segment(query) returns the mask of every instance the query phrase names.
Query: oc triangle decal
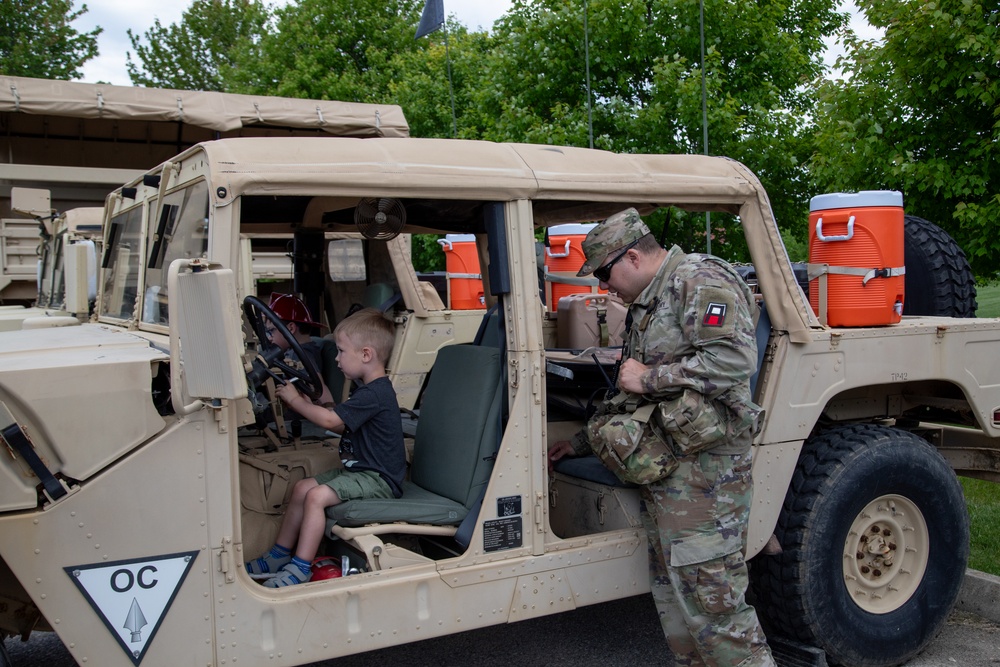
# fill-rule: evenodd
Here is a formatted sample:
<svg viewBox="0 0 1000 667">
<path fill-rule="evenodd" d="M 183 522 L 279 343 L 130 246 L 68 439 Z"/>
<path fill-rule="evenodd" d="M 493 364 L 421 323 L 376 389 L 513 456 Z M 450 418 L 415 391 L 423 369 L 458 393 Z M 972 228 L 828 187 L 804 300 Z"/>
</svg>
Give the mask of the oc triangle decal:
<svg viewBox="0 0 1000 667">
<path fill-rule="evenodd" d="M 172 602 L 191 568 L 198 551 L 180 553 L 135 559 L 65 567 L 64 569 L 135 665 L 140 664 Z"/>
</svg>

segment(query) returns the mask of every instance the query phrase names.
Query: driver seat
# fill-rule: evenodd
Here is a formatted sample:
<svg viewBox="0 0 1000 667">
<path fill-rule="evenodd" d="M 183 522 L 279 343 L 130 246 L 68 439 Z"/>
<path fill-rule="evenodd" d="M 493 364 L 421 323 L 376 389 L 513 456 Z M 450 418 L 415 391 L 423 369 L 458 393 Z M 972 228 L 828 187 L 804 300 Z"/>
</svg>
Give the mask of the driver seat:
<svg viewBox="0 0 1000 667">
<path fill-rule="evenodd" d="M 353 500 L 326 508 L 327 530 L 340 539 L 354 539 L 368 551 L 381 544 L 379 540 L 364 540 L 359 538 L 387 533 L 427 534 L 452 536 L 479 499 L 489 481 L 502 432 L 501 409 L 505 389 L 500 348 L 460 344 L 443 347 L 439 352 L 423 396 L 415 437 L 412 464 L 400 498 Z"/>
<path fill-rule="evenodd" d="M 312 341 L 319 346 L 321 359 L 320 373 L 323 381 L 329 389 L 334 400 L 338 402 L 342 401 L 345 378 L 337 363 L 336 359 L 338 352 L 335 340 L 332 338 L 313 336 Z"/>
</svg>

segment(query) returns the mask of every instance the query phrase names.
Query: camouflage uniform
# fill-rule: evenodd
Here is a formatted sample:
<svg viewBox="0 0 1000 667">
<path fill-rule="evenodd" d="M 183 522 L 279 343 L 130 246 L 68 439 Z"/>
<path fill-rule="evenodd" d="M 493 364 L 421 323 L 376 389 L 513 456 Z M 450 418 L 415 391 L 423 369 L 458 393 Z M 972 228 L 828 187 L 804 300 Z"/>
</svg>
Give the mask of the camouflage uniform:
<svg viewBox="0 0 1000 667">
<path fill-rule="evenodd" d="M 748 381 L 757 366 L 752 293 L 727 262 L 707 255 L 685 255 L 674 245 L 648 287 L 629 305 L 631 327 L 623 354 L 651 367 L 643 376 L 644 398 L 670 402 L 684 389 L 717 411 L 721 443 L 699 453 L 685 454 L 675 445 L 678 467 L 664 479 L 642 486 L 643 520 L 649 543 L 651 589 L 663 629 L 678 665 L 763 666 L 775 665 L 755 612 L 744 600 L 749 578 L 743 555 L 752 490 L 750 446 L 758 407 L 752 403 Z M 589 260 L 580 273 L 590 272 L 648 230 L 633 209 L 613 216 L 593 231 L 583 246 Z M 579 437 L 573 447 L 583 453 Z"/>
</svg>

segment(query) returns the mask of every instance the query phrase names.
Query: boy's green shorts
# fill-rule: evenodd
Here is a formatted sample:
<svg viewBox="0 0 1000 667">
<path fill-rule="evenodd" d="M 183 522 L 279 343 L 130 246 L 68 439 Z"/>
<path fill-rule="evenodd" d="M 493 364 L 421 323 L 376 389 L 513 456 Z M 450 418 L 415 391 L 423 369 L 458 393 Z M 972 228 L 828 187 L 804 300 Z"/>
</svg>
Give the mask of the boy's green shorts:
<svg viewBox="0 0 1000 667">
<path fill-rule="evenodd" d="M 357 499 L 384 498 L 388 499 L 395 498 L 389 485 L 377 472 L 368 470 L 353 471 L 340 468 L 336 468 L 319 474 L 315 478 L 318 484 L 327 486 L 333 489 L 342 501 Z"/>
</svg>

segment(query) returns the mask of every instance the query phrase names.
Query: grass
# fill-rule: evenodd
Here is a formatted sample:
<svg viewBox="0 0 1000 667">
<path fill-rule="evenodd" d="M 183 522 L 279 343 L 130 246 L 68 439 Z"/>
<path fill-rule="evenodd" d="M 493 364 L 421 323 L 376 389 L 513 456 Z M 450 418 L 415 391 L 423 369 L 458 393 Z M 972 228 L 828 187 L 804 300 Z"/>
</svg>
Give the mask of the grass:
<svg viewBox="0 0 1000 667">
<path fill-rule="evenodd" d="M 977 317 L 1000 317 L 1000 282 L 993 282 L 986 284 L 977 284 L 977 301 L 978 305 L 977 312 Z"/>
<path fill-rule="evenodd" d="M 1000 496 L 996 483 L 972 478 L 960 477 L 966 500 L 970 522 L 970 551 L 969 568 L 1000 576 L 1000 530 Z"/>
<path fill-rule="evenodd" d="M 971 478 L 959 477 L 966 499 L 970 521 L 970 554 L 969 567 L 981 571 L 1000 576 L 1000 496 L 1000 489 L 996 483 Z M 1000 282 L 977 285 L 978 317 L 1000 317 Z"/>
</svg>

